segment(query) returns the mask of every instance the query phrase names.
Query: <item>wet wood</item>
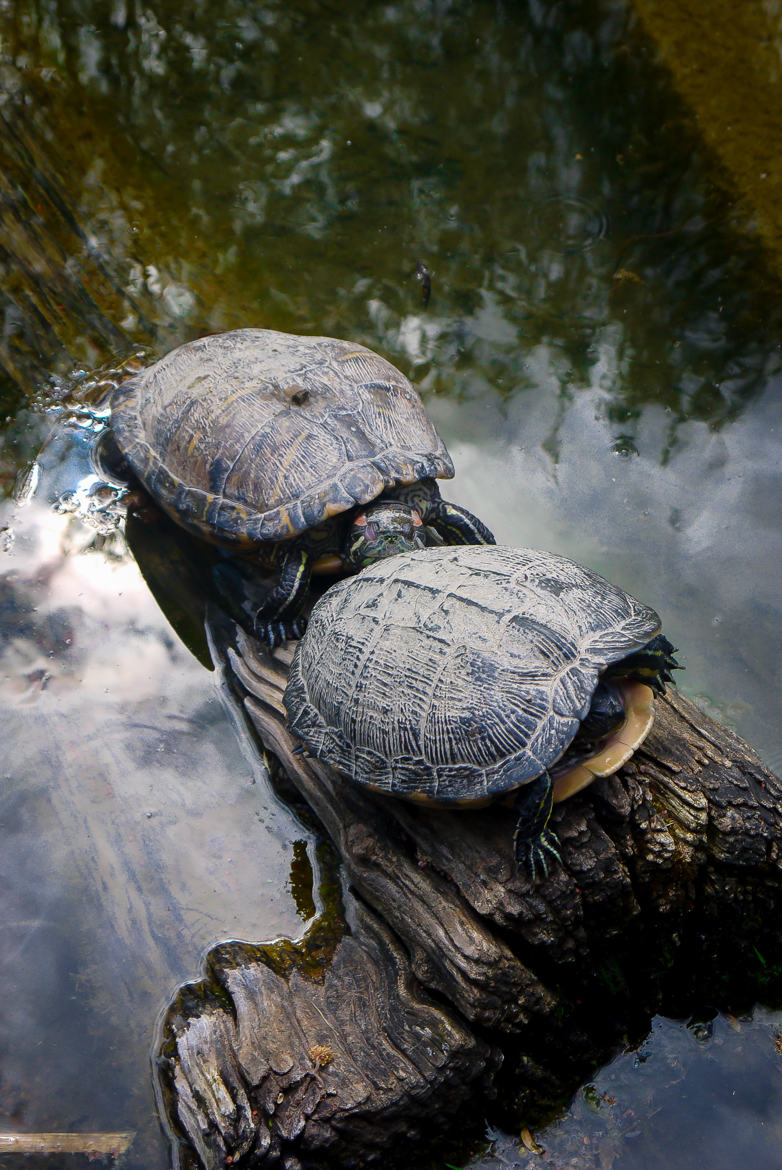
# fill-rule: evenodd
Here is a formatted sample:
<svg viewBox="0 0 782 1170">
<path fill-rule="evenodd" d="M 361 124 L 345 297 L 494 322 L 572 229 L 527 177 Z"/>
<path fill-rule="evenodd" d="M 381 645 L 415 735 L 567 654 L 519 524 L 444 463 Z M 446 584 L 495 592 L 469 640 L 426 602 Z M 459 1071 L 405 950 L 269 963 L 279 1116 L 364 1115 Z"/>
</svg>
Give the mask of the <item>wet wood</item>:
<svg viewBox="0 0 782 1170">
<path fill-rule="evenodd" d="M 0 1155 L 61 1154 L 85 1154 L 91 1158 L 107 1157 L 116 1158 L 125 1153 L 133 1140 L 134 1133 L 90 1133 L 58 1132 L 42 1133 L 0 1133 Z"/>
<path fill-rule="evenodd" d="M 638 931 L 662 930 L 673 941 L 696 915 L 728 920 L 779 898 L 782 787 L 746 744 L 673 690 L 658 703 L 656 723 L 644 746 L 622 770 L 554 809 L 563 860 L 535 886 L 512 863 L 513 814 L 504 807 L 455 812 L 428 810 L 364 791 L 301 753 L 285 725 L 282 699 L 291 649 L 269 656 L 240 634 L 236 649 L 226 652 L 240 699 L 257 732 L 329 835 L 362 908 L 351 935 L 317 986 L 296 972 L 270 978 L 267 965 L 233 953 L 230 975 L 220 955 L 211 972 L 229 998 L 174 1008 L 163 1031 L 169 1111 L 205 1167 L 216 1167 L 252 1151 L 253 1164 L 366 1165 L 399 1150 L 401 1116 L 415 1128 L 449 1102 L 461 1102 L 476 1076 L 485 1095 L 498 1064 L 479 1036 L 499 1039 L 525 1053 L 526 1088 L 547 1080 L 534 1049 L 561 1043 L 586 986 L 612 946 L 631 950 Z M 323 1044 L 336 1055 L 322 1068 L 313 1067 L 312 1047 Z M 343 1010 L 333 1015 L 333 1004 L 344 997 Z M 407 1020 L 404 1036 L 392 1021 Z"/>
</svg>

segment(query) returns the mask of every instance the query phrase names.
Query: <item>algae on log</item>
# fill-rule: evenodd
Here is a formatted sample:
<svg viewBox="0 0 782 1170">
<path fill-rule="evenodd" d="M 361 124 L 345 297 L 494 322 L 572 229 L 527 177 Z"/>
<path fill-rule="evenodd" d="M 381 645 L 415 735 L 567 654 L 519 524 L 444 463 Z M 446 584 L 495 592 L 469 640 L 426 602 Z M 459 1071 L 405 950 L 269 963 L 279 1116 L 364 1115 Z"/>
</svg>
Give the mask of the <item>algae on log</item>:
<svg viewBox="0 0 782 1170">
<path fill-rule="evenodd" d="M 228 658 L 247 712 L 259 736 L 329 834 L 362 908 L 317 981 L 296 966 L 270 976 L 269 959 L 238 951 L 214 957 L 200 997 L 180 998 L 169 1011 L 162 1033 L 161 1077 L 170 1119 L 209 1170 L 230 1160 L 241 1165 L 365 1165 L 395 1162 L 404 1132 L 442 1134 L 442 1122 L 470 1098 L 470 1118 L 480 1115 L 480 1100 L 496 1086 L 498 1062 L 490 1044 L 503 1044 L 511 1074 L 503 1088 L 518 1105 L 549 1089 L 552 1076 L 545 1062 L 554 1049 L 579 1048 L 579 1011 L 614 955 L 642 967 L 650 950 L 671 956 L 694 929 L 718 950 L 721 936 L 740 963 L 743 927 L 747 945 L 774 946 L 772 908 L 779 903 L 782 831 L 782 786 L 743 741 L 673 691 L 658 701 L 655 725 L 645 744 L 622 770 L 554 809 L 563 862 L 534 886 L 512 862 L 513 811 L 501 805 L 475 811 L 430 810 L 371 793 L 297 752 L 281 705 L 292 648 L 268 654 L 242 634 Z M 312 1045 L 325 1045 L 329 1061 L 318 1068 Z"/>
</svg>

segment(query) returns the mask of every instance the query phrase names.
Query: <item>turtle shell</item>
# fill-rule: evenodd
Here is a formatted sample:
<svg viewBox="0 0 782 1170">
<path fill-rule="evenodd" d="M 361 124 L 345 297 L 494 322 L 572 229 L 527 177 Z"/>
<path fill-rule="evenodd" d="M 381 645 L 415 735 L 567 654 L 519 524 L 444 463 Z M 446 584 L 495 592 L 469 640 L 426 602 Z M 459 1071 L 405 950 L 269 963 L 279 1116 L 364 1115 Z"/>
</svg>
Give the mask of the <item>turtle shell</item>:
<svg viewBox="0 0 782 1170">
<path fill-rule="evenodd" d="M 285 700 L 290 726 L 316 756 L 359 781 L 395 795 L 439 803 L 485 803 L 535 778 L 564 754 L 588 710 L 599 675 L 607 667 L 647 644 L 660 629 L 659 615 L 595 573 L 561 556 L 529 549 L 497 546 L 466 546 L 427 549 L 386 559 L 331 587 L 316 604 L 292 664 Z"/>
<path fill-rule="evenodd" d="M 284 540 L 352 507 L 369 502 L 391 486 L 453 475 L 453 465 L 412 384 L 386 360 L 361 345 L 324 337 L 304 337 L 258 329 L 244 329 L 205 337 L 182 346 L 118 387 L 112 398 L 111 426 L 117 445 L 145 487 L 174 519 L 195 534 L 228 546 Z"/>
</svg>

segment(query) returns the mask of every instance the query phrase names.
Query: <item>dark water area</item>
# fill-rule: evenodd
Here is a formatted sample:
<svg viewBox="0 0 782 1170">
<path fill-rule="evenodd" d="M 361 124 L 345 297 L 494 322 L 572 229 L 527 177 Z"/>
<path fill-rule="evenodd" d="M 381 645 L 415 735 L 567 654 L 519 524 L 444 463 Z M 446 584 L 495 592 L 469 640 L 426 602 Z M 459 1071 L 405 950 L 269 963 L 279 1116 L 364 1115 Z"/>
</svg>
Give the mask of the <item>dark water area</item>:
<svg viewBox="0 0 782 1170">
<path fill-rule="evenodd" d="M 136 354 L 152 358 L 199 334 L 246 325 L 348 337 L 380 351 L 417 383 L 458 469 L 447 495 L 478 513 L 504 542 L 542 546 L 584 561 L 657 608 L 686 668 L 679 686 L 750 741 L 773 768 L 782 767 L 779 719 L 782 536 L 780 422 L 782 296 L 747 216 L 623 3 L 432 3 L 179 6 L 76 2 L 0 4 L 0 672 L 5 746 L 0 803 L 4 992 L 0 1008 L 0 1130 L 135 1130 L 137 1137 L 123 1165 L 162 1169 L 170 1158 L 156 1119 L 149 1060 L 157 1015 L 182 980 L 198 978 L 203 953 L 222 938 L 298 937 L 321 906 L 300 879 L 315 864 L 312 834 L 276 796 L 201 647 L 183 645 L 154 599 L 108 510 L 104 524 L 82 506 L 94 483 L 85 406 L 101 400 L 103 372 Z M 493 1150 L 475 1153 L 474 1165 L 610 1166 L 779 1165 L 776 1121 L 782 1101 L 774 989 L 750 972 L 740 1015 L 713 995 L 710 1030 L 696 1034 L 686 1020 L 655 1018 L 642 1060 L 635 1042 L 582 1088 L 560 1118 L 535 1135 L 546 1155 L 528 1151 L 516 1133 L 495 1133 Z M 74 424 L 33 463 L 64 418 Z M 426 307 L 417 264 L 432 274 Z"/>
</svg>

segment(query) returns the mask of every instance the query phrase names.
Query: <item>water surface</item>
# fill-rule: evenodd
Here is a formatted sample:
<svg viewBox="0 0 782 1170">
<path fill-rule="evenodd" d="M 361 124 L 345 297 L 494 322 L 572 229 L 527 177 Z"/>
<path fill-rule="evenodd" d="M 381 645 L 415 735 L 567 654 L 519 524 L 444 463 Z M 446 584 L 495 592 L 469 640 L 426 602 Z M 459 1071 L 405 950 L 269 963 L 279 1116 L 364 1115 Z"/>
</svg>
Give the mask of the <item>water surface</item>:
<svg viewBox="0 0 782 1170">
<path fill-rule="evenodd" d="M 773 767 L 782 765 L 779 721 L 782 528 L 780 503 L 780 292 L 741 212 L 625 5 L 415 2 L 364 6 L 203 4 L 71 3 L 24 2 L 0 7 L 2 251 L 0 255 L 0 490 L 0 630 L 6 754 L 1 816 L 5 940 L 0 957 L 8 991 L 0 1011 L 2 1124 L 23 1129 L 138 1129 L 131 1165 L 165 1166 L 167 1154 L 154 1120 L 147 1062 L 155 1015 L 179 980 L 198 977 L 200 956 L 219 939 L 297 935 L 306 923 L 288 879 L 310 835 L 279 802 L 221 697 L 219 682 L 171 631 L 117 532 L 101 532 L 50 504 L 90 472 L 80 443 L 51 448 L 20 506 L 12 493 L 56 421 L 101 394 L 92 371 L 140 352 L 152 357 L 202 332 L 249 325 L 351 337 L 381 351 L 417 382 L 454 458 L 458 473 L 447 493 L 479 514 L 505 542 L 541 545 L 585 561 L 658 608 L 687 668 L 680 685 L 748 738 Z M 691 1106 L 696 1116 L 712 1092 L 677 1022 Z M 424 308 L 416 263 L 432 272 L 432 299 Z M 645 1166 L 657 1140 L 651 1128 L 634 1143 Z M 751 1105 L 765 1110 L 778 1092 L 772 1076 Z M 774 1165 L 762 1141 L 745 1163 Z M 697 1157 L 682 1125 L 681 1167 Z"/>
</svg>

